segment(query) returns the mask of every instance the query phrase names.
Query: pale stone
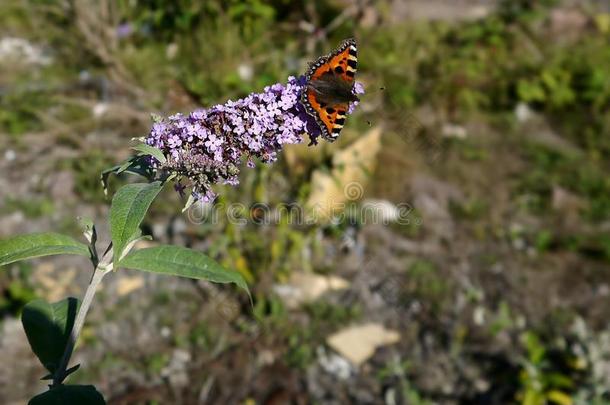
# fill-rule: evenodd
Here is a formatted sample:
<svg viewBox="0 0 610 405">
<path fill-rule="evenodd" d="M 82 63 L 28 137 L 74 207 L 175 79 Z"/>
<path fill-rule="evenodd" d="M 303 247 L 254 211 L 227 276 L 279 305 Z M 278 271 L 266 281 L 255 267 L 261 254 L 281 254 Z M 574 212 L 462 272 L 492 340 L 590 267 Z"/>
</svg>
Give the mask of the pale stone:
<svg viewBox="0 0 610 405">
<path fill-rule="evenodd" d="M 299 272 L 295 272 L 291 274 L 288 283 L 274 286 L 274 291 L 283 299 L 287 306 L 293 308 L 305 302 L 312 302 L 328 291 L 344 289 L 349 286 L 349 282 L 342 278 L 335 276 L 324 276 L 311 273 Z"/>
<path fill-rule="evenodd" d="M 369 323 L 365 324 L 349 327 L 338 332 L 328 337 L 327 340 L 328 345 L 356 366 L 360 366 L 373 356 L 377 348 L 388 345 L 394 344 L 400 340 L 400 334 L 396 331 L 387 329 L 382 325 L 375 323 Z"/>
<path fill-rule="evenodd" d="M 116 291 L 119 296 L 123 296 L 128 294 L 141 288 L 144 286 L 144 278 L 140 276 L 134 276 L 132 277 L 124 277 L 119 280 Z"/>
<path fill-rule="evenodd" d="M 381 147 L 381 128 L 377 127 L 371 130 L 345 149 L 337 152 L 333 157 L 333 170 L 329 173 L 317 169 L 312 176 L 312 191 L 307 202 L 309 221 L 316 223 L 325 223 L 330 221 L 333 217 L 342 213 L 348 203 L 360 200 L 364 194 L 364 189 L 375 166 L 378 153 Z"/>
</svg>

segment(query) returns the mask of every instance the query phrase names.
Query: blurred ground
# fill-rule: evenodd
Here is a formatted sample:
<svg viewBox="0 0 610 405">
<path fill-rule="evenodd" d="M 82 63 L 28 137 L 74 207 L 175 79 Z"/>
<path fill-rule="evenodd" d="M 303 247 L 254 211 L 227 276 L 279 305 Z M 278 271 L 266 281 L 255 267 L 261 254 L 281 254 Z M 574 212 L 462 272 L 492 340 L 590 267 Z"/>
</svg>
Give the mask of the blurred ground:
<svg viewBox="0 0 610 405">
<path fill-rule="evenodd" d="M 288 148 L 278 164 L 243 171 L 241 187 L 221 189 L 216 222 L 199 221 L 198 212 L 180 213 L 182 203 L 171 189 L 154 206 L 144 228 L 158 241 L 182 244 L 204 251 L 246 276 L 256 299 L 253 311 L 243 295 L 231 288 L 123 271 L 106 278 L 89 318 L 75 361 L 83 364 L 71 381 L 95 384 L 110 404 L 510 404 L 610 404 L 610 175 L 610 5 L 604 1 L 418 1 L 214 2 L 192 4 L 186 1 L 86 2 L 6 0 L 0 7 L 0 238 L 23 232 L 55 230 L 77 235 L 76 215 L 95 217 L 100 235 L 107 235 L 107 203 L 98 181 L 99 171 L 129 156 L 129 139 L 147 134 L 151 112 L 165 115 L 240 97 L 303 71 L 307 62 L 353 34 L 359 41 L 359 77 L 368 92 L 336 144 Z M 42 368 L 30 352 L 18 318 L 24 304 L 37 296 L 50 300 L 81 294 L 90 274 L 78 259 L 53 258 L 4 268 L 0 274 L 0 346 L 5 363 L 19 366 L 0 368 L 0 403 L 19 404 L 44 388 Z M 333 222 L 310 225 L 286 222 L 231 224 L 225 212 L 231 203 L 300 204 L 331 199 L 348 204 Z M 383 207 L 383 220 L 360 215 L 372 206 Z"/>
</svg>

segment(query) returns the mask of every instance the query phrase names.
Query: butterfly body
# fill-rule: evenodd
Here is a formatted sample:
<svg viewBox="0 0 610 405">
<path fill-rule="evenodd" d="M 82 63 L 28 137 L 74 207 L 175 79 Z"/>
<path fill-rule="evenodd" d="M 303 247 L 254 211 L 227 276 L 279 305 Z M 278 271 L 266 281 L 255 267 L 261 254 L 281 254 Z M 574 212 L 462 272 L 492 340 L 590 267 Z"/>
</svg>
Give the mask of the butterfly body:
<svg viewBox="0 0 610 405">
<path fill-rule="evenodd" d="M 357 51 L 355 39 L 347 39 L 336 50 L 327 55 L 320 58 L 310 66 L 306 77 L 307 85 L 302 94 L 302 101 L 308 113 L 316 119 L 324 138 L 332 142 L 337 138 L 344 125 L 348 107 L 350 102 L 358 101 L 358 97 L 354 93 L 353 89 L 357 63 Z"/>
<path fill-rule="evenodd" d="M 350 102 L 359 101 L 358 97 L 353 92 L 353 84 L 346 81 L 336 74 L 332 73 L 326 73 L 316 80 L 309 82 L 307 87 L 316 95 L 316 100 L 321 104 L 332 107 Z"/>
</svg>

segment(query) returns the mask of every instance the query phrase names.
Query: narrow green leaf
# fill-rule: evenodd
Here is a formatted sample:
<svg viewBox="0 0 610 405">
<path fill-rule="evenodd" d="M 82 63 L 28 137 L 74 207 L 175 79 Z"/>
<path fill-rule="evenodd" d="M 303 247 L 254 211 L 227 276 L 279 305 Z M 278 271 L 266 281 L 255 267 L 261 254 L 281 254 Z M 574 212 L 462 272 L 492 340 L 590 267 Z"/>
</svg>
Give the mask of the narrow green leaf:
<svg viewBox="0 0 610 405">
<path fill-rule="evenodd" d="M 124 186 L 118 190 L 113 199 L 110 212 L 110 225 L 111 235 L 114 251 L 114 262 L 116 263 L 121 256 L 124 249 L 129 242 L 139 235 L 140 230 L 139 227 L 152 202 L 162 188 L 162 184 L 159 180 L 152 183 L 143 183 L 131 184 Z"/>
<path fill-rule="evenodd" d="M 54 373 L 59 365 L 72 330 L 80 302 L 75 298 L 71 297 L 51 304 L 43 300 L 36 300 L 29 303 L 24 307 L 21 318 L 27 338 L 33 351 L 39 359 L 43 365 L 50 373 Z"/>
<path fill-rule="evenodd" d="M 96 389 L 93 385 L 60 385 L 34 397 L 28 403 L 28 405 L 81 405 L 85 404 L 90 405 L 105 405 L 106 403 L 102 395 Z"/>
<path fill-rule="evenodd" d="M 90 253 L 87 245 L 79 242 L 68 236 L 56 233 L 36 233 L 21 235 L 0 241 L 0 266 L 22 260 L 44 256 L 62 254 L 71 254 L 89 257 Z"/>
<path fill-rule="evenodd" d="M 75 372 L 80 368 L 80 364 L 78 364 L 74 366 L 70 368 L 69 368 L 66 370 L 65 375 L 66 377 Z"/>
<path fill-rule="evenodd" d="M 186 203 L 185 204 L 184 209 L 183 207 L 182 212 L 184 212 L 188 210 L 196 201 L 196 200 L 192 193 L 190 193 Z"/>
<path fill-rule="evenodd" d="M 131 252 L 118 264 L 122 267 L 170 275 L 206 280 L 217 283 L 234 283 L 239 287 L 245 290 L 249 294 L 248 286 L 239 272 L 227 270 L 214 260 L 202 253 L 188 248 L 177 246 L 169 245 L 147 248 Z"/>
<path fill-rule="evenodd" d="M 161 150 L 159 149 L 144 143 L 141 143 L 131 148 L 145 155 L 149 155 L 155 158 L 160 162 L 162 163 L 166 162 L 166 158 Z"/>
</svg>

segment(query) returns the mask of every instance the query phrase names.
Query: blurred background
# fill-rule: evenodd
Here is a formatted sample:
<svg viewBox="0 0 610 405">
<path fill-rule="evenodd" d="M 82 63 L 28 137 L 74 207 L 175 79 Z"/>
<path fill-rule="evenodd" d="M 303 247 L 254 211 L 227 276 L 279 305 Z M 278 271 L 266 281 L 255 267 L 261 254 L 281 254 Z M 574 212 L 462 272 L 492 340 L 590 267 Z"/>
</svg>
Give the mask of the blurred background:
<svg viewBox="0 0 610 405">
<path fill-rule="evenodd" d="M 165 116 L 236 99 L 305 71 L 308 62 L 336 47 L 345 37 L 356 36 L 359 46 L 359 79 L 368 89 L 356 113 L 350 116 L 338 142 L 314 147 L 288 145 L 277 164 L 242 170 L 240 187 L 222 187 L 215 207 L 199 207 L 182 214 L 183 201 L 169 187 L 153 206 L 144 227 L 159 242 L 180 244 L 202 250 L 245 276 L 253 292 L 254 308 L 236 288 L 123 270 L 106 278 L 91 311 L 73 362 L 83 363 L 70 382 L 95 384 L 110 404 L 610 404 L 610 36 L 609 1 L 512 0 L 314 1 L 48 1 L 4 0 L 0 3 L 0 237 L 35 231 L 62 231 L 78 237 L 77 215 L 94 217 L 103 243 L 109 234 L 105 220 L 109 204 L 98 181 L 100 171 L 128 157 L 131 138 L 148 135 L 151 112 Z M 0 273 L 0 403 L 20 404 L 46 387 L 43 369 L 29 349 L 19 318 L 22 305 L 38 296 L 51 301 L 82 294 L 91 272 L 80 259 L 58 257 L 7 266 Z M 276 214 L 282 204 L 340 206 L 333 217 L 306 224 Z M 112 190 L 131 180 L 112 178 Z"/>
</svg>

